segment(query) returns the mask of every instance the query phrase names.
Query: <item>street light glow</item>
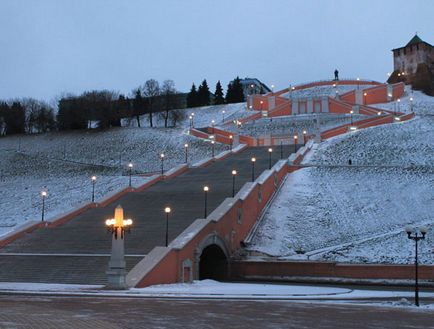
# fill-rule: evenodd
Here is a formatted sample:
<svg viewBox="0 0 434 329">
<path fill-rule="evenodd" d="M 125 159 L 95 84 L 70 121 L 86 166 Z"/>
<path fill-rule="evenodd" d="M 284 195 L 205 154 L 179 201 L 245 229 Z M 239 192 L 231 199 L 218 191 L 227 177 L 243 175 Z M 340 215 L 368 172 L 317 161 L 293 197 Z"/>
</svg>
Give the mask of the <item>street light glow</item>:
<svg viewBox="0 0 434 329">
<path fill-rule="evenodd" d="M 252 163 L 256 162 L 256 158 L 254 157 L 252 157 L 251 160 L 251 162 L 254 162 Z"/>
<path fill-rule="evenodd" d="M 209 191 L 209 187 L 208 186 L 204 186 L 203 188 L 204 192 L 208 192 Z"/>
<path fill-rule="evenodd" d="M 160 155 L 160 159 L 161 157 L 162 159 L 165 157 L 164 153 L 161 153 Z"/>
<path fill-rule="evenodd" d="M 166 214 L 167 214 L 171 212 L 171 208 L 170 207 L 166 207 L 164 210 Z"/>
<path fill-rule="evenodd" d="M 188 148 L 189 145 L 187 143 L 183 145 L 185 146 L 183 147 Z"/>
<path fill-rule="evenodd" d="M 274 150 L 271 148 L 269 148 L 268 151 L 270 153 Z"/>
<path fill-rule="evenodd" d="M 133 164 L 130 162 L 128 165 L 129 168 L 133 168 Z"/>
<path fill-rule="evenodd" d="M 92 176 L 91 179 L 94 183 L 95 182 L 97 178 L 95 177 L 97 176 Z"/>
<path fill-rule="evenodd" d="M 49 194 L 45 191 L 42 191 L 41 194 L 42 197 L 45 197 Z"/>
<path fill-rule="evenodd" d="M 236 175 L 237 173 L 237 171 L 236 170 L 232 170 L 232 175 Z"/>
</svg>

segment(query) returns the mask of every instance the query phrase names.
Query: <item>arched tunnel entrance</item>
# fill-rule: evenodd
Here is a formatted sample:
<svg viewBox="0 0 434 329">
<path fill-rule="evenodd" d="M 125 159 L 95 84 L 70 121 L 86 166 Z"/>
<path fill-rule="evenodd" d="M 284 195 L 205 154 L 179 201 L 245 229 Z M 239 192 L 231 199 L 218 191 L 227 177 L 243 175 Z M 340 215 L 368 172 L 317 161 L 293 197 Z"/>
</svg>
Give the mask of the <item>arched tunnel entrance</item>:
<svg viewBox="0 0 434 329">
<path fill-rule="evenodd" d="M 207 279 L 211 279 L 219 281 L 223 281 L 228 279 L 229 272 L 228 269 L 228 260 L 225 253 L 217 244 L 212 244 L 203 249 L 200 257 L 199 266 L 199 280 Z"/>
</svg>

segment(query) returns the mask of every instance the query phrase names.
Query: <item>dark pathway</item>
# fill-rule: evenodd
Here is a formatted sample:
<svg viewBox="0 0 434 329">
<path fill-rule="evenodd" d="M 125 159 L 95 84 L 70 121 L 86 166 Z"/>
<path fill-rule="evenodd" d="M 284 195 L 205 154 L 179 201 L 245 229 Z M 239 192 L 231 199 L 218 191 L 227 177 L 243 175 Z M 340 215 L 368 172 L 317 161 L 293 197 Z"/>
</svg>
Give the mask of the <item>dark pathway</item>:
<svg viewBox="0 0 434 329">
<path fill-rule="evenodd" d="M 88 210 L 62 226 L 37 230 L 13 242 L 0 250 L 0 281 L 74 283 L 105 284 L 105 274 L 111 246 L 111 236 L 105 231 L 104 220 L 113 216 L 114 209 L 119 203 L 123 206 L 126 217 L 134 219 L 134 223 L 131 234 L 127 235 L 126 243 L 127 263 L 130 269 L 146 254 L 156 246 L 162 246 L 165 242 L 165 220 L 164 207 L 169 206 L 173 209 L 169 221 L 169 241 L 177 236 L 196 219 L 204 217 L 204 197 L 203 186 L 208 185 L 210 189 L 208 196 L 208 214 L 224 200 L 232 195 L 232 169 L 239 171 L 236 180 L 236 192 L 247 182 L 251 180 L 251 157 L 255 156 L 257 160 L 255 166 L 256 177 L 269 167 L 268 148 L 249 148 L 242 152 L 216 162 L 204 168 L 191 169 L 187 172 L 175 178 L 160 182 L 139 193 L 129 193 L 107 207 Z M 280 159 L 280 151 L 275 149 L 272 155 L 272 164 Z M 288 157 L 294 146 L 284 148 L 284 157 Z"/>
</svg>

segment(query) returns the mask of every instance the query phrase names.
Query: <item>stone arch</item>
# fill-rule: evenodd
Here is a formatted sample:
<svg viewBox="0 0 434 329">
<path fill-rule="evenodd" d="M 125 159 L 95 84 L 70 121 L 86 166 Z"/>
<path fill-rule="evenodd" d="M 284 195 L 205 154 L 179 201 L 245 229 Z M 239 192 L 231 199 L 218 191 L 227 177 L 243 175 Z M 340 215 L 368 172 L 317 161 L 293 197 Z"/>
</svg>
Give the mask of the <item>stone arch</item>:
<svg viewBox="0 0 434 329">
<path fill-rule="evenodd" d="M 227 280 L 229 276 L 229 260 L 230 254 L 225 242 L 215 233 L 214 233 L 207 236 L 198 246 L 196 250 L 196 278 L 201 280 L 206 279 L 211 279 L 219 281 Z"/>
</svg>

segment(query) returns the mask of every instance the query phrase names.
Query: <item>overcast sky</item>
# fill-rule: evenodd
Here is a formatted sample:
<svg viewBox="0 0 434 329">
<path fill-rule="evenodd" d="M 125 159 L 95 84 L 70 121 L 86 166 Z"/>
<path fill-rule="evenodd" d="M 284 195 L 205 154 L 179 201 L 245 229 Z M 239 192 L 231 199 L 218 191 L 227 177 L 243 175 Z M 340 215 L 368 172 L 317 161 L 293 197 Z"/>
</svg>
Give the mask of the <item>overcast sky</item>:
<svg viewBox="0 0 434 329">
<path fill-rule="evenodd" d="M 173 79 L 179 91 L 188 91 L 194 81 L 196 85 L 206 78 L 213 92 L 216 81 L 220 79 L 225 87 L 234 76 L 258 78 L 268 85 L 274 84 L 279 89 L 302 82 L 332 78 L 334 69 L 338 68 L 341 77 L 358 77 L 384 81 L 393 65 L 391 49 L 405 45 L 416 32 L 425 41 L 434 44 L 434 0 L 398 0 L 331 1 L 289 0 L 127 0 L 0 0 L 0 100 L 26 96 L 49 100 L 63 92 L 80 93 L 85 90 L 108 89 L 127 94 L 150 78 L 160 80 Z"/>
</svg>

